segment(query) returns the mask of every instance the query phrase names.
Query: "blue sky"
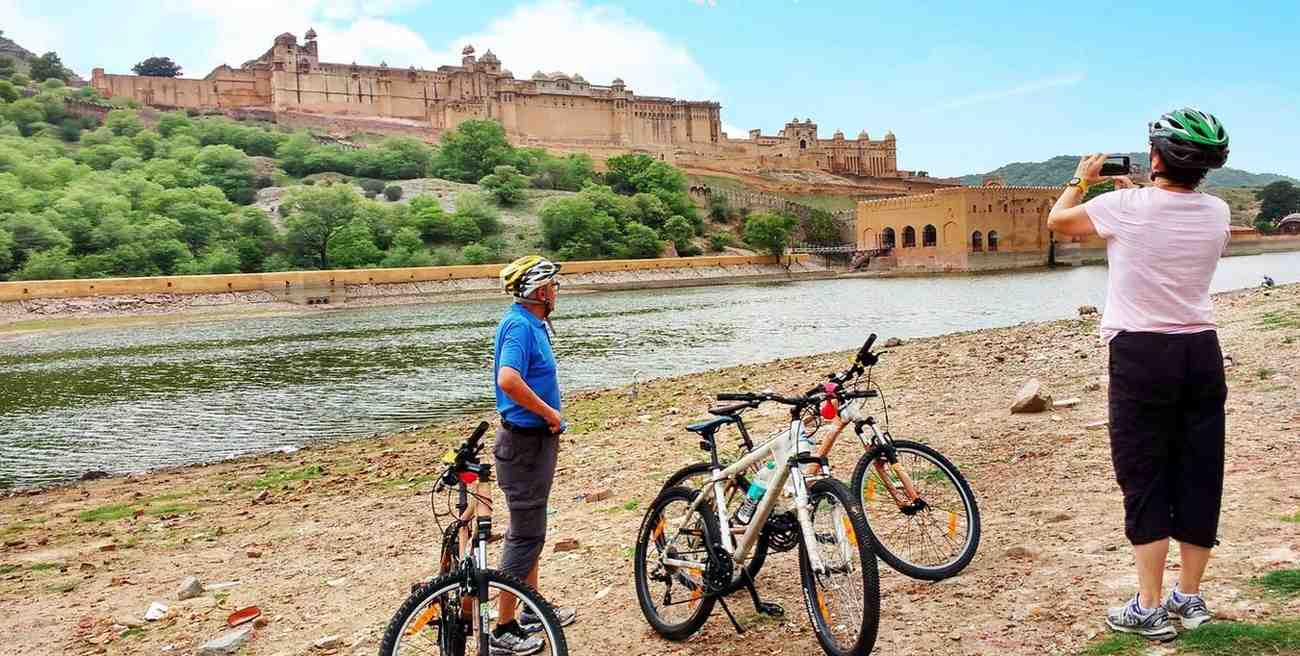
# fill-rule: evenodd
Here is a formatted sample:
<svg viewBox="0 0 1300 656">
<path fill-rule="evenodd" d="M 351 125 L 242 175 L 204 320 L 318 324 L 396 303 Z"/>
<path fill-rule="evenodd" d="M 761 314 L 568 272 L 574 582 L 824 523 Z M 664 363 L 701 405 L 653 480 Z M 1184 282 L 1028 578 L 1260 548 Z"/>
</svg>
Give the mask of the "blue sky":
<svg viewBox="0 0 1300 656">
<path fill-rule="evenodd" d="M 644 0 L 623 3 L 577 0 L 418 2 L 407 0 L 177 0 L 165 3 L 130 0 L 88 3 L 0 0 L 0 30 L 34 52 L 56 49 L 73 69 L 86 76 L 95 65 L 120 73 L 148 55 L 171 55 L 195 78 L 223 62 L 235 65 L 262 54 L 277 33 L 318 30 L 324 60 L 432 67 L 455 62 L 464 43 L 494 50 L 518 77 L 538 69 L 577 72 L 599 84 L 621 75 L 636 93 L 721 101 L 724 123 L 731 133 L 757 127 L 770 134 L 792 117 L 813 118 L 825 137 L 841 128 L 850 138 L 865 128 L 874 139 L 893 129 L 899 140 L 899 166 L 945 176 L 985 171 L 1008 162 L 1041 160 L 1057 154 L 1144 149 L 1146 122 L 1168 108 L 1191 104 L 1216 113 L 1231 131 L 1233 167 L 1300 176 L 1300 109 L 1300 57 L 1293 26 L 1300 23 L 1300 2 L 1227 4 L 1187 0 L 1176 4 L 978 3 L 817 2 L 813 0 Z"/>
</svg>

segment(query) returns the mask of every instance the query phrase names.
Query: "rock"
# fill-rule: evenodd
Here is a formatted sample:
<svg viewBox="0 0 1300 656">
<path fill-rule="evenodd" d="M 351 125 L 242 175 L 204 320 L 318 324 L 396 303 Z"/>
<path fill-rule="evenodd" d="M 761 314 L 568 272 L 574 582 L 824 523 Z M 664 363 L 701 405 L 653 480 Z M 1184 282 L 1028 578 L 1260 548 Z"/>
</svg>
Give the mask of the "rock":
<svg viewBox="0 0 1300 656">
<path fill-rule="evenodd" d="M 129 628 L 138 628 L 144 626 L 144 622 L 138 618 L 127 616 L 120 616 L 113 619 L 113 623 L 122 626 Z"/>
<path fill-rule="evenodd" d="M 1223 359 L 1223 365 L 1225 369 L 1231 368 L 1235 366 L 1235 362 L 1233 358 L 1229 355 L 1225 355 Z"/>
<path fill-rule="evenodd" d="M 92 563 L 84 562 L 79 564 L 79 570 L 87 572 L 92 571 L 98 568 Z"/>
<path fill-rule="evenodd" d="M 593 503 L 607 499 L 612 495 L 611 491 L 607 488 L 603 488 L 586 493 L 585 500 L 588 503 Z"/>
<path fill-rule="evenodd" d="M 196 577 L 190 576 L 185 579 L 181 584 L 178 590 L 177 595 L 178 600 L 185 600 L 203 595 L 204 587 Z"/>
<path fill-rule="evenodd" d="M 96 549 L 101 552 L 111 552 L 116 550 L 116 544 L 110 542 L 101 544 Z"/>
<path fill-rule="evenodd" d="M 563 538 L 554 543 L 553 550 L 556 553 L 566 552 L 575 550 L 579 548 L 580 544 L 578 540 L 574 538 Z"/>
<path fill-rule="evenodd" d="M 253 559 L 260 558 L 262 555 L 262 551 L 254 549 L 249 549 L 245 551 L 247 557 Z"/>
<path fill-rule="evenodd" d="M 227 656 L 234 653 L 246 642 L 253 632 L 253 627 L 245 627 L 227 633 L 204 644 L 197 652 L 197 656 Z"/>
<path fill-rule="evenodd" d="M 1052 407 L 1057 409 L 1072 408 L 1078 405 L 1082 400 L 1078 398 L 1070 398 L 1054 401 L 1053 400 Z"/>
<path fill-rule="evenodd" d="M 886 348 L 891 348 L 901 346 L 904 342 L 900 338 L 894 337 L 890 337 L 884 342 L 883 346 Z"/>
<path fill-rule="evenodd" d="M 1083 389 L 1087 392 L 1096 392 L 1101 390 L 1101 384 L 1097 382 L 1092 382 L 1087 384 Z"/>
<path fill-rule="evenodd" d="M 1004 557 L 1031 560 L 1037 559 L 1040 555 L 1036 551 L 1024 546 L 1017 545 L 1009 548 L 1004 552 Z"/>
<path fill-rule="evenodd" d="M 1085 425 L 1085 430 L 1102 430 L 1108 428 L 1108 421 L 1102 420 L 1104 421 L 1099 421 L 1090 423 Z"/>
<path fill-rule="evenodd" d="M 1078 307 L 1078 313 L 1080 317 L 1092 316 L 1098 314 L 1098 310 L 1095 306 L 1089 305 L 1083 305 Z"/>
<path fill-rule="evenodd" d="M 330 635 L 317 640 L 313 645 L 317 649 L 326 650 L 335 649 L 342 645 L 342 640 L 340 635 Z"/>
<path fill-rule="evenodd" d="M 166 615 L 168 611 L 168 606 L 158 601 L 154 601 L 150 605 L 145 614 L 145 620 L 150 621 L 155 621 L 160 619 Z"/>
<path fill-rule="evenodd" d="M 101 470 L 90 470 L 83 473 L 79 478 L 80 481 L 90 481 L 97 480 L 110 477 L 109 476 L 108 472 Z"/>
<path fill-rule="evenodd" d="M 1067 513 L 1061 512 L 1055 514 L 1051 516 L 1044 521 L 1047 523 L 1056 523 L 1071 520 L 1073 516 Z"/>
<path fill-rule="evenodd" d="M 264 503 L 268 501 L 270 497 L 269 490 L 263 490 L 253 498 L 254 503 Z"/>
<path fill-rule="evenodd" d="M 1051 397 L 1042 393 L 1040 381 L 1031 378 L 1021 387 L 1011 408 L 1011 413 L 1035 413 L 1044 411 L 1051 402 Z"/>
</svg>

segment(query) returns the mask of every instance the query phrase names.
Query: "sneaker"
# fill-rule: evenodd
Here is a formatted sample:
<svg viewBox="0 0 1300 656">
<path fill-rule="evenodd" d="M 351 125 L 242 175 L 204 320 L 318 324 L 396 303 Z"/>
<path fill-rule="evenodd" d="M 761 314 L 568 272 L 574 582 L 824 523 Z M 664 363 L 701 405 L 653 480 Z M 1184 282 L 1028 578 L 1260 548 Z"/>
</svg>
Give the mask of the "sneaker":
<svg viewBox="0 0 1300 656">
<path fill-rule="evenodd" d="M 1196 628 L 1212 619 L 1212 615 L 1208 610 L 1200 594 L 1186 595 L 1176 592 L 1176 588 L 1164 602 L 1163 607 L 1169 616 L 1180 618 L 1183 628 L 1190 630 Z"/>
<path fill-rule="evenodd" d="M 1139 608 L 1137 594 L 1131 601 L 1120 607 L 1110 608 L 1107 614 L 1106 623 L 1114 631 L 1139 635 L 1151 639 L 1162 641 L 1167 641 L 1176 638 L 1177 634 L 1173 626 L 1169 621 L 1168 613 L 1162 605 L 1143 613 Z"/>
<path fill-rule="evenodd" d="M 489 638 L 490 656 L 529 656 L 541 652 L 544 646 L 543 640 L 538 637 L 530 636 L 516 623 L 514 626 L 504 631 L 494 629 Z"/>
<path fill-rule="evenodd" d="M 543 630 L 543 626 L 539 617 L 532 612 L 530 608 L 523 608 L 518 616 L 518 624 L 528 633 L 536 633 Z M 572 608 L 555 608 L 554 611 L 561 627 L 569 626 L 575 622 L 576 618 L 576 609 Z"/>
</svg>

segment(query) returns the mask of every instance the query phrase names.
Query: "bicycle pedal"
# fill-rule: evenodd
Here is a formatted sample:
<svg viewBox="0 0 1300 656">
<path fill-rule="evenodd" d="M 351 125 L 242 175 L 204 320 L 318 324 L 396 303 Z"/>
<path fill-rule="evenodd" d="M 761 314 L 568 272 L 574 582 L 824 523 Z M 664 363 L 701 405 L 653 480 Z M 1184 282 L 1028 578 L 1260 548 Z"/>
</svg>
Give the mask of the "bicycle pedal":
<svg viewBox="0 0 1300 656">
<path fill-rule="evenodd" d="M 784 608 L 780 604 L 773 602 L 760 602 L 756 609 L 759 614 L 761 614 L 773 617 L 784 617 L 786 613 Z"/>
</svg>

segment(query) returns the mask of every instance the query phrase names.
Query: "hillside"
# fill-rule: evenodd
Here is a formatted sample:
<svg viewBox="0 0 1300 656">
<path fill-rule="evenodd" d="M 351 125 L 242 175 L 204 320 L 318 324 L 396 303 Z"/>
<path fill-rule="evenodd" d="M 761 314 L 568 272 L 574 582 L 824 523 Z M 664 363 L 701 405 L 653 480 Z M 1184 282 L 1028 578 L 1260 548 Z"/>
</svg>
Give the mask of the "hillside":
<svg viewBox="0 0 1300 656">
<path fill-rule="evenodd" d="M 14 70 L 25 75 L 29 73 L 31 60 L 36 59 L 38 55 L 26 49 L 11 39 L 3 35 L 4 31 L 0 30 L 0 57 L 10 57 L 14 62 Z M 84 84 L 84 80 L 78 76 L 72 70 L 65 67 L 65 70 L 68 74 L 69 83 L 75 85 Z"/>
<path fill-rule="evenodd" d="M 1079 160 L 1078 156 L 1060 155 L 1043 162 L 1017 162 L 1008 164 L 987 173 L 966 175 L 959 178 L 963 184 L 980 185 L 986 176 L 1000 176 L 1010 185 L 1053 185 L 1060 184 L 1072 177 Z M 1288 176 L 1271 173 L 1255 173 L 1229 167 L 1211 171 L 1207 179 L 1208 187 L 1260 187 L 1279 180 L 1300 181 Z M 1127 153 L 1133 162 L 1146 170 L 1150 167 L 1148 154 L 1144 152 Z"/>
</svg>

